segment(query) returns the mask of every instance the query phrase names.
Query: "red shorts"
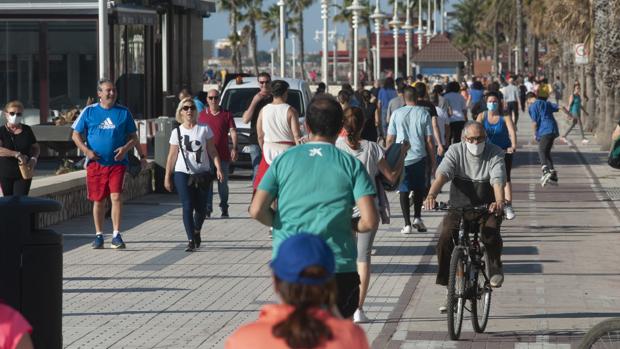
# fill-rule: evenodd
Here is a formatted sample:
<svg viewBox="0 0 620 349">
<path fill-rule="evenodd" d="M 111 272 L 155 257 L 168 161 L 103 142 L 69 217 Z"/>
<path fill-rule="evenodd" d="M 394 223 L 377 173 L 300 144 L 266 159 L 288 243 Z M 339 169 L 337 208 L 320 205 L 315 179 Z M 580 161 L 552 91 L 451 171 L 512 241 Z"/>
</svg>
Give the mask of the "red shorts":
<svg viewBox="0 0 620 349">
<path fill-rule="evenodd" d="M 124 175 L 126 170 L 126 165 L 119 165 L 103 166 L 96 162 L 90 162 L 87 167 L 87 183 L 88 199 L 91 201 L 101 201 L 108 197 L 112 193 L 121 193 L 123 188 Z"/>
<path fill-rule="evenodd" d="M 254 192 L 255 191 L 256 191 L 262 179 L 269 168 L 270 166 L 266 161 L 264 157 L 261 157 L 261 161 L 259 164 L 253 185 Z"/>
</svg>

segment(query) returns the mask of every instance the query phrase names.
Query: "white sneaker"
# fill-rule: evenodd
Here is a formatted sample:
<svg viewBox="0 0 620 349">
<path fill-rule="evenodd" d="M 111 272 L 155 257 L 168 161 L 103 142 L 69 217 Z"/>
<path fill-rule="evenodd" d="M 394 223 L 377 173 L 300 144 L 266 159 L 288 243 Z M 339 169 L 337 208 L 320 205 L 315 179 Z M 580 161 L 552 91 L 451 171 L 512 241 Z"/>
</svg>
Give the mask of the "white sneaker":
<svg viewBox="0 0 620 349">
<path fill-rule="evenodd" d="M 421 218 L 415 218 L 413 222 L 413 227 L 415 227 L 416 228 L 418 232 L 427 232 L 427 228 L 425 227 L 424 223 Z"/>
<path fill-rule="evenodd" d="M 366 316 L 363 310 L 363 309 L 358 308 L 355 312 L 353 316 L 353 322 L 356 323 L 365 323 L 369 322 L 369 320 Z"/>
<path fill-rule="evenodd" d="M 589 140 L 584 138 L 585 139 L 582 139 L 581 143 L 584 144 L 588 144 L 589 142 Z"/>
<path fill-rule="evenodd" d="M 507 220 L 511 220 L 515 218 L 515 216 L 516 216 L 513 208 L 512 205 L 506 205 L 504 209 L 506 218 Z"/>
<path fill-rule="evenodd" d="M 443 314 L 447 313 L 447 307 L 446 303 L 443 303 L 438 309 L 441 314 Z"/>
<path fill-rule="evenodd" d="M 412 234 L 413 230 L 412 232 L 412 226 L 408 225 L 404 226 L 401 230 L 401 234 L 408 235 L 408 234 Z"/>
</svg>

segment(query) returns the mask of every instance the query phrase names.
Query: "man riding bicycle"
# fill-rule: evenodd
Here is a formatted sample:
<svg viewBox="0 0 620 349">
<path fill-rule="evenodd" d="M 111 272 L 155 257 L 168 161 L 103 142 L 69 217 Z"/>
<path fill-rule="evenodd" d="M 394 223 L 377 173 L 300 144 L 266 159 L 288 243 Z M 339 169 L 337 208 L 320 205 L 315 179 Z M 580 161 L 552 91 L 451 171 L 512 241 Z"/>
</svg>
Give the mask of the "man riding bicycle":
<svg viewBox="0 0 620 349">
<path fill-rule="evenodd" d="M 506 181 L 506 174 L 503 150 L 493 144 L 486 142 L 486 134 L 483 124 L 473 121 L 468 121 L 464 128 L 462 142 L 454 144 L 449 148 L 436 171 L 436 179 L 432 184 L 425 202 L 425 208 L 430 209 L 436 207 L 436 198 L 442 187 L 446 182 L 451 181 L 449 204 L 451 208 L 459 209 L 487 205 L 491 214 L 478 213 L 465 211 L 464 215 L 456 211 L 449 211 L 445 216 L 439 230 L 440 234 L 437 246 L 438 269 L 436 283 L 443 286 L 448 286 L 450 260 L 454 244 L 453 239 L 458 233 L 460 222 L 462 216 L 468 223 L 482 222 L 480 237 L 486 248 L 489 262 L 490 283 L 492 287 L 500 287 L 503 282 L 503 276 L 501 259 L 502 241 L 500 230 L 504 205 L 504 193 L 503 189 Z M 440 311 L 445 311 L 445 306 L 441 306 Z"/>
</svg>

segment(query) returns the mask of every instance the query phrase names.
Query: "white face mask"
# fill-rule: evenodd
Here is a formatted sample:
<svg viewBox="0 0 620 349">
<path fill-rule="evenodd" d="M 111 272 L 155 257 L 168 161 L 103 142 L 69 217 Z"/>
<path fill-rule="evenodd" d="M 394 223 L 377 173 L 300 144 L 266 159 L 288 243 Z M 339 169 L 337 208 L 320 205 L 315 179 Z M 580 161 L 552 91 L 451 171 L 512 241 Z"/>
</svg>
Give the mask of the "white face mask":
<svg viewBox="0 0 620 349">
<path fill-rule="evenodd" d="M 7 121 L 8 123 L 13 125 L 17 125 L 21 124 L 22 120 L 22 116 L 12 115 L 14 116 L 8 115 L 7 117 Z"/>
<path fill-rule="evenodd" d="M 473 155 L 475 156 L 479 156 L 484 150 L 485 146 L 485 142 L 483 142 L 476 144 L 466 142 L 466 146 L 468 151 Z"/>
</svg>

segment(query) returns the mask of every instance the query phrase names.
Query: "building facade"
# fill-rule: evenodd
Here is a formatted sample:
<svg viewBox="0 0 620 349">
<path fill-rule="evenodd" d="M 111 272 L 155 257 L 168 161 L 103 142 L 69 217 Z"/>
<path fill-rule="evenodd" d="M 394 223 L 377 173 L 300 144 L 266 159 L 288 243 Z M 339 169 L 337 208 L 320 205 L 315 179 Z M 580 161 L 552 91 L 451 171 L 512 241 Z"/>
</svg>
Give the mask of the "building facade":
<svg viewBox="0 0 620 349">
<path fill-rule="evenodd" d="M 26 108 L 26 117 L 38 115 L 40 123 L 48 122 L 54 111 L 62 111 L 73 106 L 84 106 L 88 97 L 96 97 L 96 83 L 99 77 L 98 20 L 98 0 L 0 0 L 0 103 L 15 99 L 22 101 Z M 119 103 L 128 106 L 136 118 L 151 118 L 172 113 L 170 97 L 183 87 L 189 87 L 195 91 L 202 87 L 203 54 L 202 46 L 203 19 L 215 11 L 215 1 L 191 0 L 116 0 L 107 2 L 107 25 L 108 77 L 116 82 Z"/>
</svg>

